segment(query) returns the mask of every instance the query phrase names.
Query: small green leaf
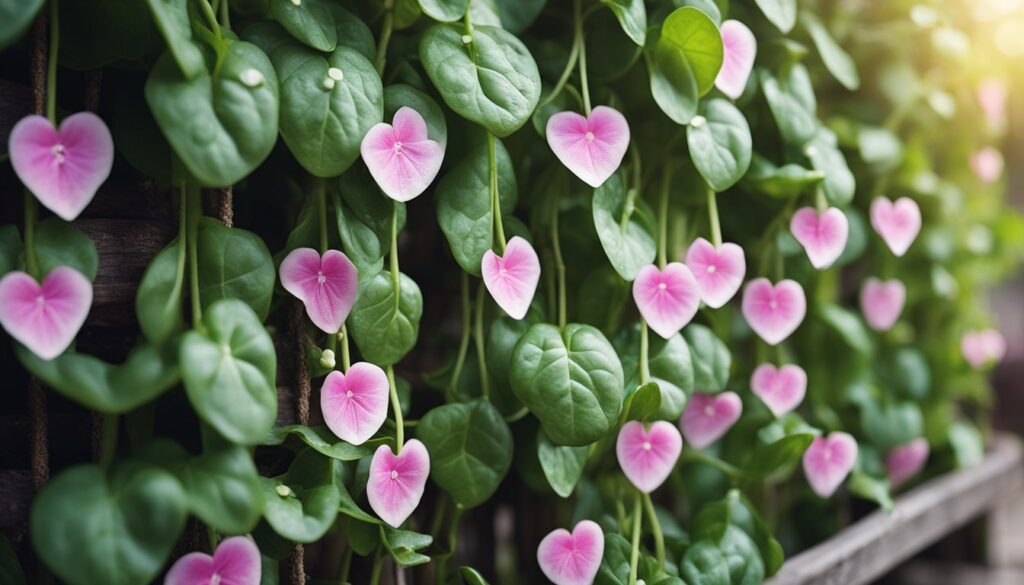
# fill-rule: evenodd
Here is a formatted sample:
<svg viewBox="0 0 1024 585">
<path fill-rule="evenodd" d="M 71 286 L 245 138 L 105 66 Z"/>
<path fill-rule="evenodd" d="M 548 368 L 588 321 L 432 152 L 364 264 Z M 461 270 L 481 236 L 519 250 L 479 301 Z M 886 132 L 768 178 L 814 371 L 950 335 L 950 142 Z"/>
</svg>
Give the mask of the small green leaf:
<svg viewBox="0 0 1024 585">
<path fill-rule="evenodd" d="M 620 276 L 627 280 L 633 280 L 642 268 L 652 263 L 656 255 L 656 246 L 652 216 L 649 209 L 638 200 L 636 189 L 627 190 L 624 173 L 620 172 L 613 175 L 594 191 L 593 206 L 594 223 L 602 246 L 610 262 Z"/>
<path fill-rule="evenodd" d="M 643 0 L 601 0 L 601 3 L 608 7 L 615 15 L 626 34 L 639 46 L 644 46 L 646 37 L 647 21 L 646 11 Z"/>
<path fill-rule="evenodd" d="M 543 473 L 551 487 L 559 497 L 566 498 L 571 496 L 581 476 L 585 466 L 590 448 L 586 446 L 575 447 L 554 445 L 547 437 L 542 430 L 538 430 L 537 454 Z"/>
<path fill-rule="evenodd" d="M 44 0 L 0 0 L 0 52 L 16 42 L 28 27 L 44 4 Z"/>
<path fill-rule="evenodd" d="M 467 8 L 467 0 L 418 0 L 419 5 L 424 14 L 435 20 L 443 22 L 454 22 L 463 18 Z"/>
<path fill-rule="evenodd" d="M 370 362 L 383 366 L 392 365 L 402 359 L 415 344 L 418 336 L 423 307 L 422 295 L 417 284 L 404 274 L 400 275 L 397 297 L 391 273 L 382 272 L 369 281 L 360 285 L 356 303 L 349 317 L 350 332 L 363 358 Z"/>
<path fill-rule="evenodd" d="M 834 206 L 846 206 L 852 201 L 856 187 L 856 180 L 838 146 L 835 134 L 827 128 L 819 125 L 817 132 L 814 137 L 804 148 L 804 152 L 814 168 L 824 173 L 823 188 L 830 204 Z"/>
<path fill-rule="evenodd" d="M 674 122 L 681 125 L 687 125 L 698 112 L 699 92 L 696 77 L 684 53 L 673 46 L 658 43 L 653 50 L 653 56 L 650 61 L 650 86 L 652 97 L 661 110 Z"/>
<path fill-rule="evenodd" d="M 831 36 L 828 30 L 816 15 L 804 10 L 800 15 L 800 21 L 809 34 L 828 72 L 847 89 L 851 91 L 858 89 L 860 80 L 856 65 L 854 61 Z"/>
<path fill-rule="evenodd" d="M 69 224 L 57 218 L 50 218 L 40 223 L 36 228 L 35 241 L 35 251 L 41 273 L 45 275 L 58 266 L 68 266 L 78 271 L 90 280 L 95 280 L 98 269 L 99 260 L 96 247 L 89 237 Z"/>
<path fill-rule="evenodd" d="M 329 3 L 322 0 L 302 0 L 298 2 L 291 0 L 269 0 L 270 10 L 275 20 L 283 26 L 295 39 L 312 48 L 321 51 L 333 51 L 338 41 L 332 13 L 328 8 Z"/>
<path fill-rule="evenodd" d="M 801 166 L 791 163 L 778 167 L 760 155 L 754 152 L 749 170 L 742 180 L 742 184 L 760 193 L 774 197 L 785 198 L 797 197 L 823 181 L 825 174 L 821 171 L 807 169 Z"/>
<path fill-rule="evenodd" d="M 360 282 L 364 283 L 374 278 L 382 270 L 384 258 L 390 249 L 391 214 L 397 207 L 398 217 L 397 229 L 402 230 L 406 219 L 406 208 L 404 203 L 395 202 L 381 193 L 364 164 L 355 164 L 339 179 L 337 192 L 331 194 L 335 210 L 336 224 L 345 253 L 356 266 Z"/>
<path fill-rule="evenodd" d="M 852 493 L 868 500 L 876 503 L 886 510 L 892 510 L 894 505 L 890 491 L 890 487 L 888 479 L 875 477 L 858 471 L 854 471 L 847 482 L 847 487 Z"/>
<path fill-rule="evenodd" d="M 673 11 L 665 20 L 662 26 L 659 45 L 672 47 L 682 52 L 689 64 L 696 80 L 700 95 L 708 93 L 713 86 L 723 62 L 724 50 L 720 31 L 711 18 L 697 8 L 689 7 L 682 7 Z"/>
<path fill-rule="evenodd" d="M 767 19 L 784 34 L 788 34 L 792 29 L 796 22 L 797 14 L 797 0 L 755 0 L 755 2 Z"/>
<path fill-rule="evenodd" d="M 289 436 L 300 438 L 302 442 L 325 456 L 342 461 L 356 461 L 372 454 L 376 447 L 388 441 L 384 439 L 372 439 L 361 445 L 352 445 L 336 438 L 326 426 L 309 427 L 304 425 L 293 424 L 273 428 L 261 444 L 268 445 L 279 445 L 284 443 Z"/>
<path fill-rule="evenodd" d="M 660 404 L 653 416 L 654 419 L 676 421 L 684 410 L 688 395 L 694 391 L 694 366 L 689 346 L 681 334 L 677 334 L 666 340 L 656 335 L 650 334 L 648 360 L 651 378 L 660 392 Z M 634 328 L 616 338 L 615 345 L 621 358 L 625 375 L 625 390 L 631 393 L 626 397 L 629 402 L 639 384 L 639 328 Z"/>
<path fill-rule="evenodd" d="M 280 536 L 296 542 L 307 543 L 318 541 L 333 524 L 341 504 L 341 496 L 336 485 L 337 461 L 322 455 L 313 449 L 308 449 L 297 456 L 285 474 L 274 478 L 261 478 L 264 497 L 266 501 L 264 515 L 267 521 Z"/>
<path fill-rule="evenodd" d="M 203 218 L 200 223 L 197 242 L 198 256 L 199 295 L 204 309 L 220 299 L 237 298 L 249 305 L 261 320 L 265 320 L 269 312 L 276 276 L 271 255 L 262 239 L 254 233 L 240 228 L 229 228 L 217 221 L 209 218 Z"/>
<path fill-rule="evenodd" d="M 155 255 L 144 273 L 136 294 L 135 312 L 143 335 L 153 344 L 160 346 L 182 329 L 183 312 L 182 307 L 183 292 L 185 280 L 185 250 L 176 239 Z"/>
<path fill-rule="evenodd" d="M 480 575 L 478 571 L 471 567 L 467 566 L 463 566 L 459 568 L 459 574 L 464 585 L 490 585 L 488 581 Z"/>
<path fill-rule="evenodd" d="M 191 78 L 201 73 L 206 67 L 205 61 L 202 51 L 194 41 L 189 17 L 187 0 L 146 0 L 156 25 L 163 37 L 178 66 L 186 78 Z"/>
<path fill-rule="evenodd" d="M 762 90 L 776 124 L 784 141 L 795 146 L 802 146 L 812 139 L 817 131 L 818 123 L 816 115 L 817 102 L 807 69 L 801 64 L 795 64 L 788 69 L 788 76 L 776 79 L 768 70 L 761 69 L 759 76 Z"/>
<path fill-rule="evenodd" d="M 234 443 L 248 445 L 258 444 L 273 426 L 277 413 L 277 398 L 275 382 L 276 366 L 276 354 L 272 340 L 251 308 L 239 299 L 222 299 L 213 303 L 203 312 L 204 331 L 190 331 L 183 336 L 179 349 L 179 362 L 189 366 L 182 371 L 183 382 L 190 400 L 200 417 L 225 438 Z"/>
<path fill-rule="evenodd" d="M 658 384 L 655 382 L 648 382 L 630 393 L 626 399 L 624 405 L 625 420 L 634 420 L 643 421 L 655 415 L 661 406 L 662 394 Z"/>
<path fill-rule="evenodd" d="M 406 568 L 424 564 L 430 562 L 430 557 L 418 552 L 430 546 L 433 542 L 433 538 L 429 535 L 407 530 L 397 529 L 381 523 L 380 528 L 381 539 L 395 563 L 402 567 Z"/>
<path fill-rule="evenodd" d="M 799 433 L 785 436 L 769 444 L 758 443 L 755 447 L 750 458 L 750 463 L 742 469 L 745 473 L 757 478 L 762 478 L 770 476 L 780 470 L 788 468 L 797 462 L 814 439 L 815 435 L 807 433 Z"/>
<path fill-rule="evenodd" d="M 711 188 L 718 192 L 724 191 L 740 180 L 749 168 L 752 155 L 752 139 L 749 126 L 743 115 L 729 100 L 714 98 L 703 103 L 701 108 L 702 114 L 692 120 L 687 128 L 687 141 L 691 158 L 696 168 Z"/>
<path fill-rule="evenodd" d="M 728 380 L 731 366 L 731 355 L 726 345 L 707 327 L 697 324 L 691 324 L 684 329 L 682 333 L 689 347 L 694 368 L 694 389 L 699 392 L 710 393 L 725 391 Z"/>
</svg>

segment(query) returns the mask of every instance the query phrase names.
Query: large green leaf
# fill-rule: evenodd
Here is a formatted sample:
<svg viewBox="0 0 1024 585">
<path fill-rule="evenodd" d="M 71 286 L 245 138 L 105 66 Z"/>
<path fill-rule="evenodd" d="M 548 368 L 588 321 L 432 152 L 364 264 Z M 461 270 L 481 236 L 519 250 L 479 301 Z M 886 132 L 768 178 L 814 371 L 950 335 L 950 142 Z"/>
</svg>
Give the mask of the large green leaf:
<svg viewBox="0 0 1024 585">
<path fill-rule="evenodd" d="M 418 336 L 423 307 L 422 295 L 418 286 L 412 279 L 401 273 L 396 294 L 391 272 L 382 272 L 370 280 L 360 285 L 356 303 L 349 317 L 349 329 L 363 359 L 382 366 L 392 365 L 402 359 L 415 344 Z"/>
<path fill-rule="evenodd" d="M 654 47 L 650 62 L 650 86 L 652 97 L 661 110 L 673 121 L 681 125 L 687 125 L 698 112 L 699 92 L 696 77 L 684 53 L 671 45 L 659 43 Z"/>
<path fill-rule="evenodd" d="M 697 8 L 691 7 L 682 7 L 673 11 L 665 20 L 662 26 L 659 41 L 659 45 L 676 49 L 684 55 L 695 77 L 700 95 L 708 93 L 711 89 L 722 65 L 724 56 L 724 50 L 720 31 L 711 18 Z"/>
<path fill-rule="evenodd" d="M 712 189 L 718 192 L 724 191 L 740 180 L 749 168 L 752 155 L 752 139 L 749 126 L 743 114 L 728 100 L 715 98 L 703 103 L 701 109 L 702 115 L 695 117 L 687 128 L 687 141 L 691 158 L 698 171 Z"/>
<path fill-rule="evenodd" d="M 418 3 L 423 12 L 432 19 L 443 22 L 455 22 L 463 17 L 467 8 L 468 0 L 418 0 Z"/>
<path fill-rule="evenodd" d="M 470 149 L 468 155 L 448 172 L 438 184 L 435 193 L 437 208 L 437 220 L 448 242 L 455 259 L 463 270 L 473 275 L 480 276 L 482 258 L 487 250 L 491 249 L 493 242 L 493 215 L 490 203 L 489 182 L 489 158 L 486 146 L 481 145 Z M 496 140 L 495 148 L 500 206 L 503 214 L 511 213 L 517 198 L 517 184 L 510 156 L 501 141 Z"/>
<path fill-rule="evenodd" d="M 747 543 L 735 542 L 745 540 L 729 533 L 733 530 L 737 530 L 747 537 L 756 548 L 753 552 L 759 557 L 766 575 L 774 574 L 782 564 L 784 558 L 782 548 L 772 535 L 765 522 L 758 514 L 752 503 L 737 490 L 733 489 L 723 499 L 709 503 L 702 508 L 694 519 L 692 525 L 692 532 L 695 538 L 711 542 L 719 546 L 726 556 L 744 551 L 748 552 Z M 750 558 L 744 558 L 742 563 L 729 562 L 729 572 L 733 577 L 732 583 L 748 583 L 744 580 L 736 581 L 738 565 L 751 563 Z M 748 581 L 754 584 L 761 581 Z"/>
<path fill-rule="evenodd" d="M 813 42 L 828 72 L 847 89 L 853 91 L 859 88 L 860 80 L 856 65 L 854 61 L 831 36 L 828 30 L 818 17 L 812 13 L 805 11 L 800 14 L 800 22 L 810 35 Z"/>
<path fill-rule="evenodd" d="M 206 186 L 228 186 L 242 179 L 264 160 L 274 146 L 278 124 L 278 81 L 273 66 L 265 54 L 255 45 L 241 41 L 229 43 L 214 73 L 202 72 L 191 79 L 184 77 L 170 53 L 165 53 L 153 68 L 145 87 L 146 100 L 157 122 L 173 148 L 193 176 Z"/>
<path fill-rule="evenodd" d="M 569 324 L 562 330 L 550 324 L 535 324 L 530 327 L 517 344 L 513 353 L 510 371 L 510 380 L 514 393 L 539 419 L 546 434 L 557 445 L 583 446 L 596 441 L 614 427 L 622 407 L 623 370 L 619 359 L 611 345 L 600 331 L 587 325 Z"/>
<path fill-rule="evenodd" d="M 0 51 L 5 49 L 16 41 L 28 27 L 44 4 L 44 0 L 0 0 Z"/>
<path fill-rule="evenodd" d="M 183 311 L 182 306 L 186 264 L 186 249 L 175 239 L 154 256 L 143 275 L 136 294 L 135 312 L 142 332 L 148 341 L 158 346 L 163 344 L 182 328 Z"/>
<path fill-rule="evenodd" d="M 642 268 L 652 263 L 656 255 L 656 246 L 652 216 L 649 209 L 638 202 L 636 189 L 627 189 L 623 171 L 613 175 L 594 191 L 592 207 L 595 227 L 602 246 L 611 264 L 618 274 L 627 280 L 633 280 Z"/>
<path fill-rule="evenodd" d="M 177 357 L 172 351 L 163 351 L 152 345 L 144 343 L 132 348 L 123 364 L 113 365 L 91 355 L 67 352 L 52 360 L 44 361 L 19 344 L 15 345 L 15 351 L 23 366 L 45 383 L 67 397 L 91 409 L 110 414 L 121 414 L 132 410 L 158 396 L 178 383 L 180 379 Z"/>
<path fill-rule="evenodd" d="M 647 24 L 647 16 L 643 0 L 601 0 L 602 4 L 606 5 L 615 15 L 623 29 L 633 42 L 640 46 L 645 44 Z"/>
<path fill-rule="evenodd" d="M 291 0 L 269 0 L 270 11 L 275 20 L 283 26 L 295 39 L 308 46 L 321 51 L 330 51 L 334 50 L 338 41 L 337 32 L 334 25 L 333 15 L 329 8 L 330 0 L 302 0 L 298 2 Z"/>
<path fill-rule="evenodd" d="M 227 439 L 238 444 L 255 445 L 265 438 L 277 416 L 277 398 L 275 382 L 276 356 L 273 342 L 257 316 L 247 304 L 237 299 L 220 299 L 207 307 L 203 315 L 204 331 L 190 331 L 183 336 L 179 349 L 179 362 L 188 365 L 182 372 L 183 383 L 190 400 L 200 417 Z"/>
<path fill-rule="evenodd" d="M 220 299 L 237 298 L 248 304 L 262 321 L 268 316 L 276 276 L 272 257 L 263 240 L 257 234 L 238 228 L 228 228 L 216 220 L 205 218 L 200 223 L 197 242 L 198 256 L 199 295 L 204 309 Z"/>
<path fill-rule="evenodd" d="M 482 125 L 496 136 L 503 137 L 512 133 L 528 121 L 540 98 L 541 83 L 536 64 L 526 47 L 512 34 L 492 26 L 476 26 L 469 44 L 464 43 L 460 29 L 452 25 L 439 24 L 427 30 L 420 41 L 420 58 L 427 73 L 444 100 L 455 112 L 464 118 Z"/>
<path fill-rule="evenodd" d="M 273 478 L 261 478 L 264 497 L 266 501 L 264 515 L 267 521 L 279 535 L 290 540 L 303 543 L 315 542 L 321 538 L 332 525 L 340 509 L 341 495 L 336 484 L 338 462 L 310 448 L 303 452 L 293 461 L 286 474 Z"/>
<path fill-rule="evenodd" d="M 146 0 L 155 22 L 178 66 L 186 78 L 191 78 L 201 73 L 206 67 L 205 61 L 202 51 L 194 41 L 188 11 L 188 0 Z"/>
<path fill-rule="evenodd" d="M 731 355 L 726 345 L 707 327 L 697 324 L 691 324 L 684 329 L 682 333 L 689 347 L 694 370 L 694 389 L 699 392 L 706 393 L 717 393 L 725 390 L 728 381 L 731 365 Z"/>
<path fill-rule="evenodd" d="M 572 493 L 583 472 L 589 451 L 589 447 L 585 446 L 574 447 L 554 445 L 547 437 L 544 432 L 539 430 L 537 442 L 537 455 L 545 477 L 556 494 L 563 498 L 568 498 Z"/>
<path fill-rule="evenodd" d="M 469 403 L 449 404 L 432 409 L 421 418 L 416 430 L 417 437 L 424 443 L 430 454 L 430 475 L 435 482 L 450 494 L 455 503 L 466 508 L 478 506 L 492 496 L 507 473 L 512 461 L 513 445 L 511 432 L 497 409 L 486 400 L 475 400 Z"/>
<path fill-rule="evenodd" d="M 186 522 L 186 496 L 180 483 L 169 473 L 156 467 L 135 463 L 127 463 L 116 466 L 107 477 L 97 465 L 82 465 L 70 468 L 53 478 L 34 500 L 31 512 L 31 535 L 35 551 L 59 578 L 72 585 L 132 585 L 149 582 L 156 577 L 167 561 Z"/>
<path fill-rule="evenodd" d="M 807 69 L 801 64 L 796 64 L 789 68 L 788 75 L 784 78 L 776 78 L 767 70 L 760 70 L 760 82 L 764 95 L 783 140 L 790 145 L 802 146 L 814 137 L 817 130 L 816 99 Z"/>
<path fill-rule="evenodd" d="M 755 0 L 755 2 L 768 20 L 780 30 L 784 34 L 789 33 L 792 29 L 796 22 L 797 14 L 797 0 Z"/>
</svg>

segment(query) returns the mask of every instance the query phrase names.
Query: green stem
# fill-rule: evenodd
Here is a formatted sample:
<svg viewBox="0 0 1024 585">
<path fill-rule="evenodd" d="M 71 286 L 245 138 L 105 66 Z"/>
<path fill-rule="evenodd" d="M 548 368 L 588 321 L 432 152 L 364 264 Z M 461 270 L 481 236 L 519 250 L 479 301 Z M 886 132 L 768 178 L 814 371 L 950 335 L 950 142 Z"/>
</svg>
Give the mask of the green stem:
<svg viewBox="0 0 1024 585">
<path fill-rule="evenodd" d="M 739 479 L 745 476 L 744 472 L 740 469 L 722 460 L 698 450 L 690 449 L 684 452 L 680 459 L 681 462 L 697 462 L 706 464 L 716 468 L 735 479 Z"/>
<path fill-rule="evenodd" d="M 560 329 L 564 329 L 567 320 L 565 270 L 565 265 L 562 257 L 559 240 L 559 221 L 558 198 L 559 194 L 556 192 L 551 196 L 552 204 L 551 231 L 552 244 L 555 260 L 557 280 L 558 298 L 558 321 Z"/>
<path fill-rule="evenodd" d="M 216 14 L 208 0 L 199 0 L 199 5 L 218 41 L 222 40 L 222 36 Z"/>
<path fill-rule="evenodd" d="M 650 381 L 649 358 L 648 326 L 645 320 L 641 317 L 640 352 L 639 364 L 640 370 L 640 381 L 641 385 L 646 384 Z"/>
<path fill-rule="evenodd" d="M 224 28 L 230 30 L 231 26 L 229 10 L 229 6 L 230 4 L 229 0 L 222 0 L 220 6 L 220 25 Z"/>
<path fill-rule="evenodd" d="M 210 553 L 213 554 L 217 547 L 218 539 L 216 530 L 208 524 L 206 526 L 208 545 L 210 549 Z"/>
<path fill-rule="evenodd" d="M 451 402 L 454 398 L 458 383 L 468 350 L 471 333 L 472 323 L 472 311 L 469 298 L 469 275 L 463 271 L 461 273 L 461 287 L 462 329 L 459 347 L 451 378 L 448 387 L 448 398 Z"/>
<path fill-rule="evenodd" d="M 530 412 L 528 408 L 524 406 L 515 412 L 502 418 L 508 423 L 512 423 L 522 419 Z"/>
<path fill-rule="evenodd" d="M 394 297 L 394 309 L 397 314 L 399 308 L 400 296 L 400 276 L 397 244 L 398 222 L 398 207 L 400 203 L 394 201 L 392 210 L 391 225 L 390 257 L 389 259 L 390 271 L 392 278 Z"/>
<path fill-rule="evenodd" d="M 468 0 L 463 20 L 463 41 L 467 46 L 470 57 L 475 64 L 477 60 L 477 55 L 476 48 L 473 41 L 473 34 L 474 30 L 471 18 L 471 0 Z"/>
<path fill-rule="evenodd" d="M 386 55 L 388 46 L 392 33 L 394 22 L 393 12 L 394 0 L 385 0 L 385 12 L 383 25 L 381 35 L 376 54 L 375 65 L 379 76 L 383 76 L 386 63 Z"/>
<path fill-rule="evenodd" d="M 664 568 L 665 558 L 665 547 L 663 533 L 650 495 L 645 493 L 643 496 L 644 500 L 644 505 L 651 527 L 655 542 L 656 557 L 659 568 Z"/>
<path fill-rule="evenodd" d="M 201 193 L 198 186 L 190 183 L 187 187 L 188 204 L 186 216 L 187 224 L 187 234 L 186 241 L 190 273 L 190 284 L 192 316 L 194 329 L 203 330 L 201 305 L 199 290 L 197 244 L 198 226 L 202 214 L 201 199 Z"/>
<path fill-rule="evenodd" d="M 184 181 L 179 188 L 179 213 L 178 217 L 179 221 L 178 232 L 178 254 L 175 285 L 174 289 L 177 295 L 183 289 L 186 277 L 187 245 L 188 238 L 187 236 L 188 222 L 187 218 L 188 194 Z"/>
<path fill-rule="evenodd" d="M 658 258 L 659 268 L 664 269 L 667 263 L 667 235 L 668 213 L 671 177 L 671 166 L 666 164 L 664 168 L 664 172 L 659 202 L 658 223 L 659 221 L 658 242 Z"/>
<path fill-rule="evenodd" d="M 816 190 L 815 199 L 816 207 L 819 214 L 827 210 L 829 206 L 827 200 L 824 190 L 819 186 Z"/>
<path fill-rule="evenodd" d="M 320 254 L 322 255 L 326 253 L 328 249 L 328 236 L 327 217 L 326 194 L 326 184 L 324 180 L 315 176 L 313 179 L 313 186 L 315 201 L 317 206 L 318 212 Z"/>
<path fill-rule="evenodd" d="M 582 42 L 581 37 L 575 34 L 576 28 L 574 24 L 574 40 L 568 60 L 564 69 L 556 84 L 548 95 L 541 101 L 537 107 L 538 110 L 549 104 L 554 99 L 558 96 L 565 87 L 570 76 L 577 63 Z"/>
<path fill-rule="evenodd" d="M 384 558 L 382 552 L 382 545 L 378 545 L 374 557 L 370 582 L 370 585 L 379 585 L 380 578 L 382 570 Z"/>
<path fill-rule="evenodd" d="M 640 492 L 638 491 L 635 497 L 632 532 L 630 566 L 628 585 L 636 585 L 639 557 L 639 550 L 642 520 L 642 511 L 641 507 L 642 499 Z"/>
<path fill-rule="evenodd" d="M 504 254 L 506 243 L 505 233 L 503 227 L 498 180 L 498 168 L 497 168 L 495 139 L 494 135 L 488 132 L 487 137 L 489 168 L 490 203 L 491 207 L 494 229 L 498 239 L 499 253 Z"/>
<path fill-rule="evenodd" d="M 59 13 L 57 0 L 50 0 L 50 21 L 49 44 L 47 70 L 46 103 L 46 114 L 52 125 L 56 126 L 56 82 L 57 64 L 59 53 Z"/>
<path fill-rule="evenodd" d="M 439 559 L 437 569 L 435 583 L 442 584 L 446 582 L 448 560 L 454 556 L 457 542 L 457 531 L 458 525 L 462 512 L 462 507 L 457 503 L 453 509 L 447 535 L 448 554 Z"/>
<path fill-rule="evenodd" d="M 396 424 L 396 454 L 400 453 L 404 444 L 404 425 L 400 402 L 397 391 L 397 387 L 395 380 L 393 366 L 388 366 L 386 370 L 387 377 L 389 384 L 390 399 Z"/>
<path fill-rule="evenodd" d="M 34 278 L 38 280 L 43 276 L 39 273 L 39 268 L 35 248 L 35 228 L 37 220 L 38 210 L 37 204 L 33 195 L 26 189 L 24 201 L 24 237 L 26 268 L 28 273 Z"/>
<path fill-rule="evenodd" d="M 353 550 L 350 544 L 346 548 L 341 567 L 339 577 L 339 585 L 349 585 L 348 577 L 350 573 L 353 556 Z"/>
<path fill-rule="evenodd" d="M 581 88 L 584 104 L 584 112 L 587 117 L 591 112 L 591 104 L 587 74 L 586 51 L 585 40 L 583 36 L 583 19 L 581 13 L 581 0 L 574 0 L 574 9 L 575 29 L 574 44 L 578 42 L 579 48 L 579 55 L 578 60 L 580 76 Z"/>
<path fill-rule="evenodd" d="M 118 415 L 112 414 L 102 414 L 102 432 L 99 464 L 102 469 L 108 470 L 114 458 L 117 449 L 118 437 L 118 423 L 119 419 Z"/>
<path fill-rule="evenodd" d="M 347 372 L 351 366 L 351 362 L 349 342 L 346 325 L 343 323 L 340 331 L 337 336 L 339 339 L 341 348 L 342 371 Z"/>
<path fill-rule="evenodd" d="M 482 282 L 478 288 L 478 292 L 476 300 L 474 326 L 474 337 L 479 370 L 481 381 L 481 395 L 485 400 L 489 399 L 489 379 L 487 367 L 484 340 L 484 331 L 483 326 L 485 299 L 485 287 Z"/>
<path fill-rule="evenodd" d="M 710 227 L 712 238 L 712 243 L 716 248 L 721 246 L 722 240 L 721 230 L 717 205 L 717 199 L 715 191 L 709 188 L 707 195 L 707 201 Z"/>
</svg>

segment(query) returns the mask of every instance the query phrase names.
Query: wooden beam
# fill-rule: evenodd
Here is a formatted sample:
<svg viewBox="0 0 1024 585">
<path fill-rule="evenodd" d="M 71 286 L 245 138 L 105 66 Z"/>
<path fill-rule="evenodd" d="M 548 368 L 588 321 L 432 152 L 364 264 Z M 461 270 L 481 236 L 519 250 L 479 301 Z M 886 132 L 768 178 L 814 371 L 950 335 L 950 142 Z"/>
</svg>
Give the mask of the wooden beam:
<svg viewBox="0 0 1024 585">
<path fill-rule="evenodd" d="M 937 540 L 996 506 L 1015 491 L 1021 489 L 1024 473 L 1021 444 L 1017 438 L 1007 435 L 997 435 L 990 451 L 982 463 L 975 466 L 947 474 L 928 482 L 897 498 L 894 509 L 889 513 L 879 510 L 841 531 L 832 538 L 789 559 L 774 577 L 766 581 L 764 585 L 860 585 L 872 582 Z"/>
</svg>

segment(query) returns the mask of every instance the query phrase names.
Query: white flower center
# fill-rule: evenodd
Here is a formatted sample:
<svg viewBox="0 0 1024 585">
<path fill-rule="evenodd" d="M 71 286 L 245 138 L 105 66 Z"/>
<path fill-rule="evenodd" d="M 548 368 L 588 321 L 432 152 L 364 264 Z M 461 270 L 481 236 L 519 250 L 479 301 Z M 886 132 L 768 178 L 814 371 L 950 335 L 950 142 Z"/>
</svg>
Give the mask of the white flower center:
<svg viewBox="0 0 1024 585">
<path fill-rule="evenodd" d="M 322 271 L 318 271 L 317 276 L 317 280 L 318 284 L 322 284 L 326 281 L 326 277 Z"/>
<path fill-rule="evenodd" d="M 45 303 L 45 298 L 43 294 L 39 294 L 36 298 L 36 301 L 37 305 L 41 305 Z"/>
<path fill-rule="evenodd" d="M 778 304 L 776 300 L 775 301 L 774 299 L 770 301 L 769 305 L 772 310 L 773 308 L 773 310 L 778 308 Z"/>
<path fill-rule="evenodd" d="M 392 470 L 390 474 L 391 479 L 396 479 L 398 478 L 398 474 L 397 470 Z"/>
<path fill-rule="evenodd" d="M 402 150 L 403 145 L 401 141 L 396 141 L 393 146 L 393 148 L 396 153 L 400 153 Z"/>
<path fill-rule="evenodd" d="M 507 268 L 503 266 L 499 270 L 499 274 L 502 276 L 506 276 L 508 272 Z"/>
<path fill-rule="evenodd" d="M 663 282 L 662 282 L 658 284 L 658 286 L 659 290 L 663 291 L 667 289 L 667 284 Z"/>
<path fill-rule="evenodd" d="M 242 83 L 251 88 L 259 87 L 264 81 L 264 75 L 259 71 L 253 68 L 249 68 L 242 71 L 240 75 L 240 79 Z"/>
<path fill-rule="evenodd" d="M 652 446 L 650 442 L 646 441 L 642 443 L 642 446 L 643 450 L 648 451 L 652 449 Z"/>
<path fill-rule="evenodd" d="M 711 417 L 715 416 L 716 412 L 714 407 L 710 405 L 705 407 L 704 412 L 706 416 Z"/>
<path fill-rule="evenodd" d="M 59 164 L 63 164 L 65 160 L 64 153 L 65 149 L 63 145 L 58 143 L 52 147 L 51 151 L 54 156 L 57 163 Z"/>
<path fill-rule="evenodd" d="M 220 585 L 222 577 L 218 574 L 214 573 L 211 577 L 209 581 L 209 585 Z"/>
<path fill-rule="evenodd" d="M 351 390 L 347 390 L 349 391 L 346 391 L 346 396 L 350 398 L 353 396 L 353 392 Z"/>
<path fill-rule="evenodd" d="M 593 132 L 588 131 L 585 136 L 585 139 L 588 141 L 593 141 L 595 137 L 594 136 Z"/>
<path fill-rule="evenodd" d="M 707 268 L 707 273 L 715 273 L 717 269 L 715 265 L 709 265 Z"/>
</svg>

